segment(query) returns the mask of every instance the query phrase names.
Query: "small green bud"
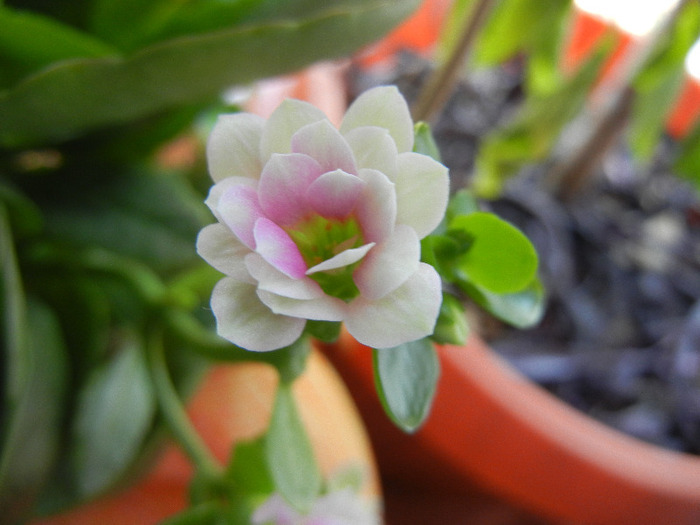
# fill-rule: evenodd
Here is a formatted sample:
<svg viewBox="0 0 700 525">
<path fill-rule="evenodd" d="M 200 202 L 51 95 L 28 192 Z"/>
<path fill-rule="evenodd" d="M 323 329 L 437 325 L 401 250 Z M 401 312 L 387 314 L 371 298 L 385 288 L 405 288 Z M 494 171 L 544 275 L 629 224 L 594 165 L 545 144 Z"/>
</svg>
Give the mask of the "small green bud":
<svg viewBox="0 0 700 525">
<path fill-rule="evenodd" d="M 464 308 L 459 300 L 451 294 L 444 293 L 441 307 L 435 329 L 431 339 L 437 343 L 442 344 L 448 344 L 463 345 L 466 341 L 470 331 Z"/>
</svg>

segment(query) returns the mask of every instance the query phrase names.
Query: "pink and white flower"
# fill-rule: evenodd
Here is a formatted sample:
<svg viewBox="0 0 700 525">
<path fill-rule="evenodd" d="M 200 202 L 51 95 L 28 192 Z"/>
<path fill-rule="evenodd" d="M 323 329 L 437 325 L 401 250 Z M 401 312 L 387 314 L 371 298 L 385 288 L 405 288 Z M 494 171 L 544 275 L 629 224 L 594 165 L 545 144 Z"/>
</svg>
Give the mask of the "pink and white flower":
<svg viewBox="0 0 700 525">
<path fill-rule="evenodd" d="M 395 87 L 379 87 L 364 92 L 349 108 L 337 130 L 319 109 L 303 101 L 287 99 L 267 120 L 247 112 L 220 116 L 207 143 L 207 163 L 214 183 L 206 202 L 218 222 L 202 229 L 196 245 L 199 255 L 226 276 L 214 287 L 211 303 L 219 335 L 244 348 L 256 351 L 274 350 L 291 344 L 300 336 L 307 320 L 342 321 L 357 341 L 375 348 L 391 347 L 432 334 L 441 303 L 441 280 L 433 267 L 420 261 L 420 240 L 437 226 L 444 215 L 448 197 L 448 175 L 446 167 L 427 156 L 412 152 L 414 137 L 413 124 L 406 102 Z"/>
</svg>

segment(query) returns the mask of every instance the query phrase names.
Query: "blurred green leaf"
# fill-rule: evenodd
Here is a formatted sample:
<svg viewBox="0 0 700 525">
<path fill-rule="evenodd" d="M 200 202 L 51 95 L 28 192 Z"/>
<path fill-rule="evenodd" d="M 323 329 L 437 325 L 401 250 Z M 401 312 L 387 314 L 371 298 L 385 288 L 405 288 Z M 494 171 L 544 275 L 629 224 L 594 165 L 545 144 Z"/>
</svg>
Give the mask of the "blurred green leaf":
<svg viewBox="0 0 700 525">
<path fill-rule="evenodd" d="M 444 292 L 440 311 L 434 332 L 430 339 L 439 344 L 446 344 L 463 345 L 466 341 L 470 332 L 469 324 L 466 317 L 465 310 L 461 302 L 454 296 Z"/>
<path fill-rule="evenodd" d="M 8 214 L 9 226 L 16 238 L 21 238 L 27 235 L 39 233 L 43 224 L 43 219 L 40 210 L 37 205 L 33 202 L 19 190 L 4 180 L 0 179 L 0 205 L 4 206 Z"/>
<path fill-rule="evenodd" d="M 414 124 L 414 137 L 415 135 L 413 151 L 430 157 L 439 162 L 441 161 L 441 156 L 436 142 L 434 138 L 429 124 L 421 121 Z"/>
<path fill-rule="evenodd" d="M 700 191 L 700 121 L 682 141 L 680 146 L 680 150 L 674 164 L 674 171 L 694 184 L 696 188 Z"/>
<path fill-rule="evenodd" d="M 473 241 L 467 252 L 458 257 L 457 264 L 460 279 L 475 283 L 478 286 L 492 292 L 501 294 L 518 292 L 525 288 L 534 278 L 538 263 L 537 254 L 532 244 L 522 232 L 512 225 L 491 213 L 479 212 L 464 216 L 459 216 L 451 221 L 448 232 L 455 231 L 466 234 Z"/>
<path fill-rule="evenodd" d="M 61 64 L 29 78 L 0 95 L 0 144 L 11 147 L 68 139 L 95 127 L 124 123 L 176 106 L 210 99 L 231 85 L 251 82 L 260 78 L 295 71 L 314 61 L 344 56 L 380 37 L 404 18 L 419 4 L 418 0 L 357 0 L 338 7 L 323 7 L 298 18 L 256 24 L 207 34 L 183 37 L 152 45 L 127 58 L 80 59 Z"/>
<path fill-rule="evenodd" d="M 221 502 L 213 501 L 208 501 L 190 507 L 178 514 L 168 518 L 161 522 L 160 525 L 250 525 L 246 517 L 236 517 L 233 511 Z"/>
<path fill-rule="evenodd" d="M 292 505 L 301 511 L 308 511 L 319 494 L 322 484 L 322 478 L 310 442 L 296 408 L 290 384 L 283 383 L 279 386 L 269 426 L 265 439 L 265 450 L 267 465 L 277 491 Z"/>
<path fill-rule="evenodd" d="M 4 207 L 0 205 L 0 336 L 3 357 L 2 428 L 0 459 L 0 509 L 5 523 L 22 523 L 42 486 L 47 480 L 56 457 L 67 377 L 67 364 L 62 334 L 53 313 L 41 302 L 25 299 L 13 244 L 13 239 Z"/>
<path fill-rule="evenodd" d="M 264 497 L 269 496 L 275 489 L 273 480 L 267 466 L 265 443 L 262 439 L 241 443 L 236 444 L 232 457 L 233 460 L 228 469 L 227 478 L 232 485 L 232 489 L 237 493 L 253 497 L 257 496 Z"/>
<path fill-rule="evenodd" d="M 426 338 L 390 348 L 373 350 L 374 375 L 378 394 L 385 411 L 392 421 L 405 432 L 415 432 L 428 417 L 436 389 L 439 376 L 439 362 L 433 344 Z"/>
<path fill-rule="evenodd" d="M 118 55 L 118 50 L 85 33 L 47 17 L 27 11 L 18 10 L 0 5 L 0 66 L 12 68 L 15 73 L 14 78 L 4 78 L 0 76 L 0 89 L 9 87 L 12 81 L 17 81 L 23 76 L 55 63 L 69 59 L 114 56 Z"/>
<path fill-rule="evenodd" d="M 135 333 L 122 332 L 114 335 L 117 339 L 114 357 L 102 367 L 95 370 L 84 387 L 79 393 L 73 429 L 74 441 L 73 459 L 75 463 L 79 493 L 84 497 L 93 496 L 106 490 L 123 476 L 138 455 L 145 438 L 153 423 L 156 405 L 155 398 L 144 354 L 143 342 Z"/>
<path fill-rule="evenodd" d="M 649 61 L 634 80 L 635 97 L 630 120 L 630 144 L 633 152 L 641 159 L 649 160 L 656 149 L 660 135 L 664 130 L 668 115 L 677 101 L 678 95 L 686 80 L 685 59 L 690 48 L 696 41 L 700 33 L 700 4 L 696 2 L 687 2 L 678 16 L 668 35 L 660 40 L 657 48 Z"/>
<path fill-rule="evenodd" d="M 534 326 L 541 320 L 546 304 L 544 288 L 538 278 L 523 290 L 515 293 L 499 294 L 491 292 L 472 283 L 464 282 L 459 283 L 460 287 L 482 308 L 497 318 L 517 328 L 522 329 Z"/>
<path fill-rule="evenodd" d="M 506 180 L 515 175 L 525 164 L 543 160 L 551 151 L 562 130 L 582 109 L 592 86 L 599 74 L 611 42 L 606 39 L 577 71 L 554 91 L 546 94 L 534 94 L 529 96 L 513 121 L 503 128 L 495 131 L 485 138 L 477 154 L 473 187 L 476 194 L 488 198 L 493 198 L 499 195 Z"/>
</svg>

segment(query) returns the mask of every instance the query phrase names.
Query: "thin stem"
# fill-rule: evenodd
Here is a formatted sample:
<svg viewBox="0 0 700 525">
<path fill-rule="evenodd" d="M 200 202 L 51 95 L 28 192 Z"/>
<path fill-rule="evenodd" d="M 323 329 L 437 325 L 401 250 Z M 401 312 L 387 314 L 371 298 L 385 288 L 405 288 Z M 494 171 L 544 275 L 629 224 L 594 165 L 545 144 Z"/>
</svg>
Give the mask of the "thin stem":
<svg viewBox="0 0 700 525">
<path fill-rule="evenodd" d="M 489 12 L 495 0 L 479 0 L 476 6 L 465 16 L 464 25 L 459 41 L 454 47 L 446 61 L 431 74 L 423 87 L 413 108 L 413 117 L 415 121 L 430 121 L 440 112 L 457 82 L 459 71 L 470 51 L 475 38 L 486 19 Z"/>
<path fill-rule="evenodd" d="M 148 343 L 148 360 L 151 374 L 160 410 L 171 433 L 195 466 L 198 472 L 209 479 L 219 478 L 222 471 L 222 467 L 213 456 L 190 422 L 183 405 L 170 379 L 164 352 L 164 348 L 161 333 L 155 329 L 150 332 Z"/>
</svg>

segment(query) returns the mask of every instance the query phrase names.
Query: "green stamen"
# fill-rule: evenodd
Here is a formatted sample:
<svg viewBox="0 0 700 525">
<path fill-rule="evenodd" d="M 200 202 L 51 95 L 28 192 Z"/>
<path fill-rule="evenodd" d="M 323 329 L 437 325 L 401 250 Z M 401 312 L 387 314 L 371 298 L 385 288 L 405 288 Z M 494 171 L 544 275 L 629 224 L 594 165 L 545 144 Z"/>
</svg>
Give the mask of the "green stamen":
<svg viewBox="0 0 700 525">
<path fill-rule="evenodd" d="M 362 246 L 365 242 L 359 225 L 354 217 L 346 219 L 329 219 L 317 215 L 302 221 L 286 230 L 297 246 L 308 267 L 310 268 L 346 250 Z M 360 294 L 352 278 L 352 274 L 359 261 L 350 265 L 332 270 L 314 273 L 309 276 L 318 283 L 326 294 L 348 301 Z"/>
</svg>

